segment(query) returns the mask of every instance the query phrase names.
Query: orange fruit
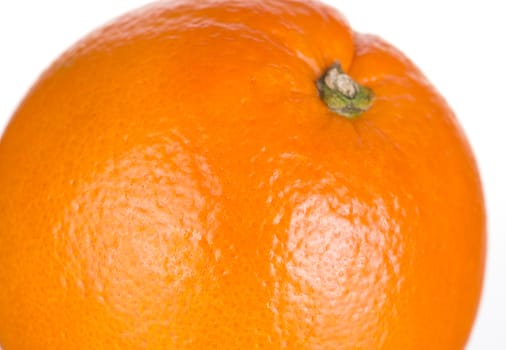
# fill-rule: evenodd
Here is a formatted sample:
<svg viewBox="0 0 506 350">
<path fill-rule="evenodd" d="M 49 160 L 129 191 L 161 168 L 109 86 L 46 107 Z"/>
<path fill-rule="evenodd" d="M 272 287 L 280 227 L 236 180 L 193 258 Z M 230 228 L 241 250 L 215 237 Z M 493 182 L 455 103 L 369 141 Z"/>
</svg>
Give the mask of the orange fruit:
<svg viewBox="0 0 506 350">
<path fill-rule="evenodd" d="M 243 1 L 188 1 L 159 2 L 121 17 L 77 43 L 45 72 L 18 108 L 0 142 L 0 343 L 4 350 L 41 349 L 416 349 L 463 349 L 475 316 L 482 282 L 485 248 L 485 215 L 479 175 L 469 146 L 450 108 L 417 68 L 403 54 L 379 38 L 353 32 L 340 14 L 323 4 L 301 0 Z"/>
</svg>

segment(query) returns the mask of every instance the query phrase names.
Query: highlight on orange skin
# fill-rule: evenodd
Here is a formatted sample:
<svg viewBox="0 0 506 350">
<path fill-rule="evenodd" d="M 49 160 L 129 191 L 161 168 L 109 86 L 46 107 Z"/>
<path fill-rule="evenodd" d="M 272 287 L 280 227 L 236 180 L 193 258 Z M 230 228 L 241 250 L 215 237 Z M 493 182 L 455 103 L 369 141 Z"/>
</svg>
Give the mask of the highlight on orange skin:
<svg viewBox="0 0 506 350">
<path fill-rule="evenodd" d="M 472 325 L 480 297 L 485 251 L 485 216 L 479 175 L 471 151 L 451 109 L 411 61 L 379 37 L 355 33 L 338 12 L 321 3 L 298 0 L 248 1 L 184 1 L 160 1 L 121 17 L 83 39 L 63 55 L 43 74 L 18 108 L 0 142 L 0 343 L 4 350 L 39 349 L 373 349 L 463 350 Z M 315 82 L 336 61 L 355 82 L 374 91 L 372 107 L 354 119 L 344 118 L 329 109 L 321 99 Z"/>
</svg>

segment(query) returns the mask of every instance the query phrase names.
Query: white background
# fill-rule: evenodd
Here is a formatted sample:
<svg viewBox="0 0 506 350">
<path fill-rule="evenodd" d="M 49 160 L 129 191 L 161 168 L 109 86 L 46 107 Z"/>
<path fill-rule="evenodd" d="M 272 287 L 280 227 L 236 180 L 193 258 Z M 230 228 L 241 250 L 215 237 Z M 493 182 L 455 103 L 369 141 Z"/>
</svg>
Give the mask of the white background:
<svg viewBox="0 0 506 350">
<path fill-rule="evenodd" d="M 326 0 L 343 12 L 356 30 L 378 34 L 405 52 L 427 75 L 452 105 L 470 140 L 481 168 L 488 208 L 488 253 L 485 288 L 478 318 L 467 350 L 506 350 L 506 225 L 504 220 L 506 205 L 506 156 L 506 87 L 506 61 L 505 48 L 506 23 L 501 1 L 488 0 L 476 1 L 392 1 Z M 86 33 L 121 13 L 144 4 L 145 0 L 93 0 L 83 1 L 43 0 L 1 0 L 0 5 L 0 130 L 2 130 L 25 93 L 43 69 L 58 55 Z"/>
</svg>

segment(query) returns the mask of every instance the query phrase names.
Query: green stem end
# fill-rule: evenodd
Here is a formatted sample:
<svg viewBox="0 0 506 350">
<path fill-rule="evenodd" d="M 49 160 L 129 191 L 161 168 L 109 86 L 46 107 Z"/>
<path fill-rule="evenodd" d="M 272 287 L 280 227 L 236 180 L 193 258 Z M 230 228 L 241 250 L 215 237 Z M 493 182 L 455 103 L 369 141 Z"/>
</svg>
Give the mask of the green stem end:
<svg viewBox="0 0 506 350">
<path fill-rule="evenodd" d="M 344 73 L 340 64 L 336 62 L 325 71 L 322 76 L 317 82 L 317 86 L 322 100 L 327 105 L 329 109 L 338 114 L 349 119 L 355 118 L 359 116 L 370 108 L 374 99 L 374 93 L 370 88 L 360 85 L 356 82 L 348 75 Z"/>
</svg>

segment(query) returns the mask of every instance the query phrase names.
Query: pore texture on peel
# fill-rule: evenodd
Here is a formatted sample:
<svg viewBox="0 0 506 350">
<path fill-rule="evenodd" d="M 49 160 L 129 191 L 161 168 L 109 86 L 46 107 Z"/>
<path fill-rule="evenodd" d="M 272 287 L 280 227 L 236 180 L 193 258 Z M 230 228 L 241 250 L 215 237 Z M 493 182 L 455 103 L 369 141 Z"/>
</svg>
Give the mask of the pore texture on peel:
<svg viewBox="0 0 506 350">
<path fill-rule="evenodd" d="M 354 32 L 339 12 L 320 2 L 297 0 L 207 0 L 160 1 L 122 16 L 84 38 L 58 58 L 37 81 L 14 114 L 0 142 L 0 346 L 5 350 L 104 349 L 294 349 L 463 350 L 471 329 L 480 297 L 485 255 L 485 214 L 480 179 L 471 150 L 449 105 L 406 56 L 378 37 Z"/>
</svg>

